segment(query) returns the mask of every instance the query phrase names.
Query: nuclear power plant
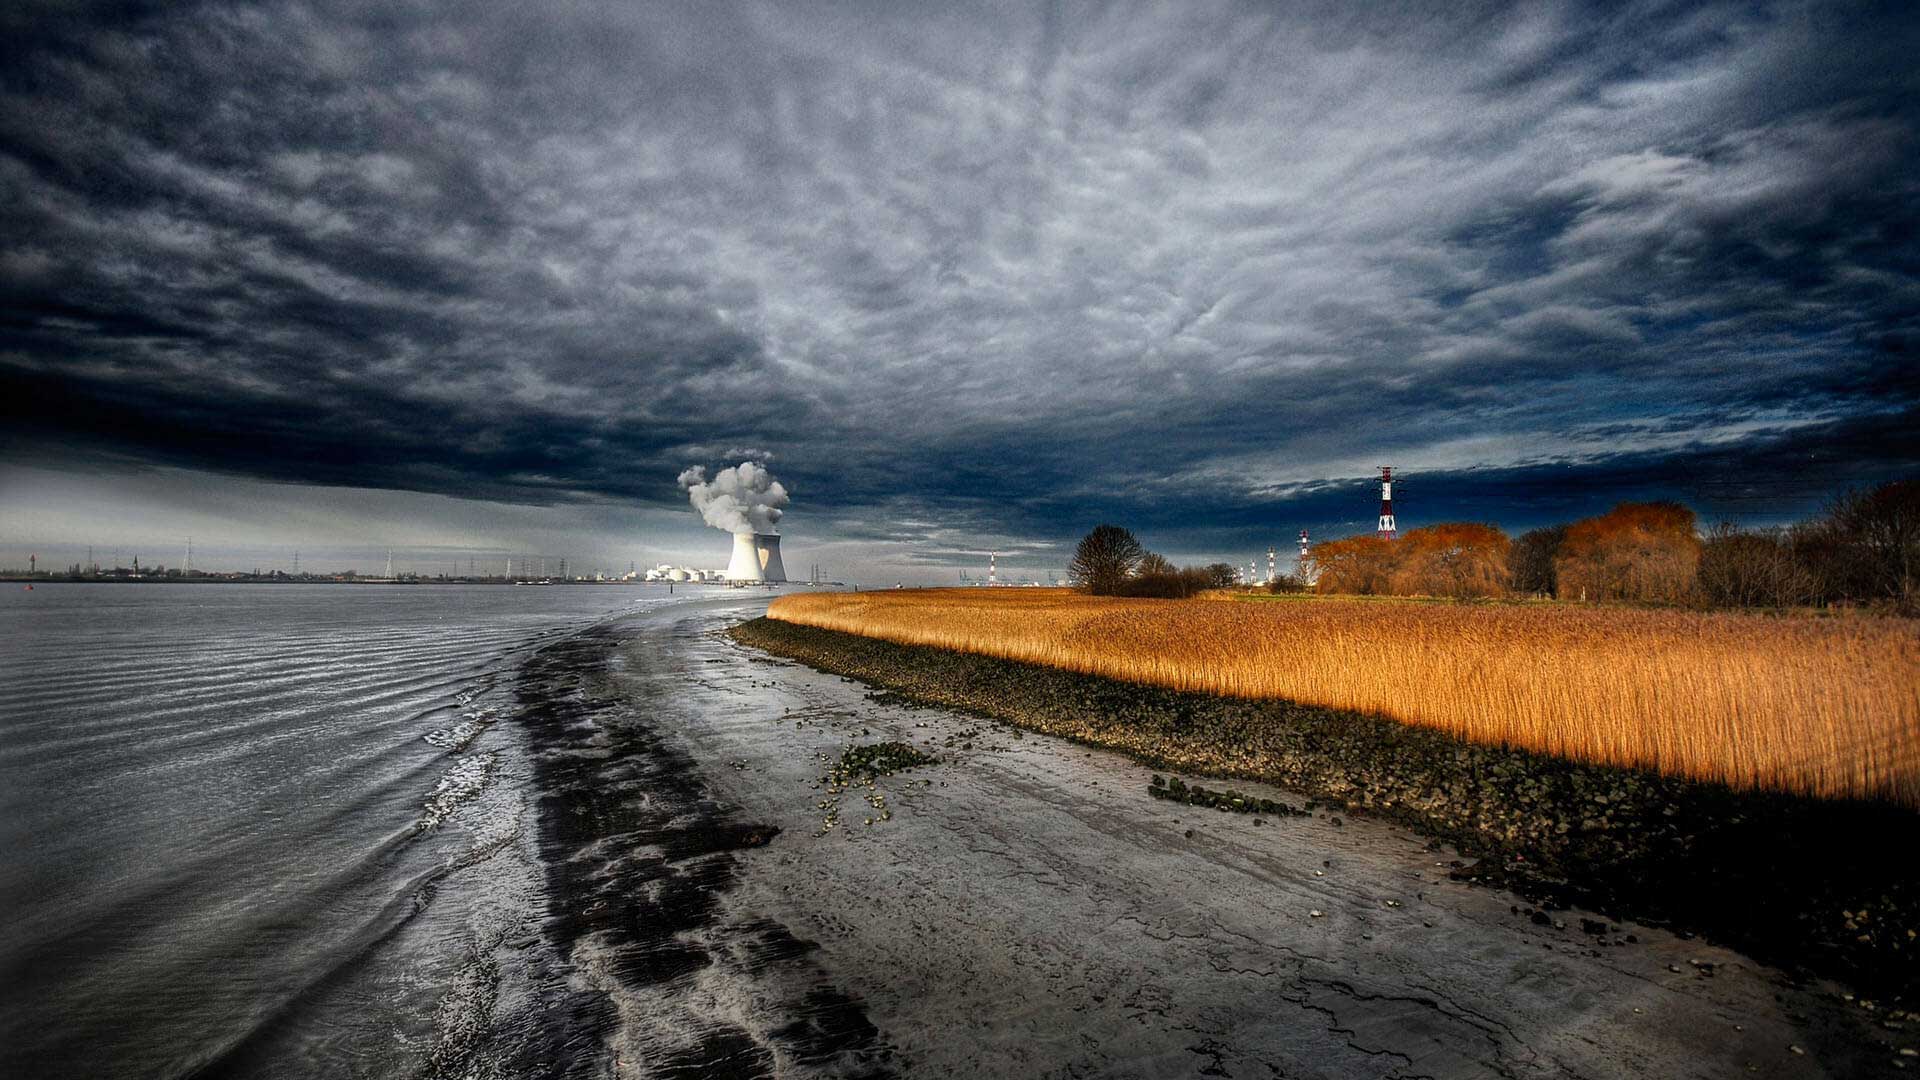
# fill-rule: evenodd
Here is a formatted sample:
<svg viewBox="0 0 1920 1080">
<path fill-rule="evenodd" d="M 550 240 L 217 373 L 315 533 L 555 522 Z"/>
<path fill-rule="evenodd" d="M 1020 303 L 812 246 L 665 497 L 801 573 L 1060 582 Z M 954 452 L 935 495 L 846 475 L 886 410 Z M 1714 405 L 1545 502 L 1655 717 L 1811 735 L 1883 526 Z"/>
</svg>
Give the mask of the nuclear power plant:
<svg viewBox="0 0 1920 1080">
<path fill-rule="evenodd" d="M 677 480 L 707 524 L 730 533 L 733 538 L 733 551 L 723 578 L 733 584 L 787 582 L 776 527 L 790 498 L 786 490 L 759 461 L 745 461 L 737 466 L 724 468 L 708 481 L 704 467 L 693 466 L 682 472 Z"/>
<path fill-rule="evenodd" d="M 729 581 L 736 583 L 782 583 L 787 581 L 780 553 L 780 535 L 767 533 L 734 533 L 733 538 L 733 554 L 724 575 Z"/>
</svg>

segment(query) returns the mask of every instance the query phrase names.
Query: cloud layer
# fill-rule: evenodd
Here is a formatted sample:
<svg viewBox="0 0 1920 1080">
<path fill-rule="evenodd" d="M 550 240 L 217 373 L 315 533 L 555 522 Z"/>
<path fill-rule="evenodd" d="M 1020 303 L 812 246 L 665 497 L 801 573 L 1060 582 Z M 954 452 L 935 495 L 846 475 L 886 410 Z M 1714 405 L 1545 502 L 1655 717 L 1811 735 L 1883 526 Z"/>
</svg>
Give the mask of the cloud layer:
<svg viewBox="0 0 1920 1080">
<path fill-rule="evenodd" d="M 1494 5 L 1413 19 L 1351 5 L 656 5 L 510 4 L 14 5 L 0 19 L 0 399 L 9 454 L 97 454 L 278 481 L 380 487 L 518 502 L 678 503 L 682 469 L 771 452 L 838 536 L 962 549 L 969 537 L 1054 538 L 1110 517 L 1159 526 L 1197 549 L 1281 521 L 1365 520 L 1364 476 L 1388 461 L 1407 474 L 1406 517 L 1536 518 L 1624 494 L 1663 493 L 1761 511 L 1796 508 L 1827 488 L 1913 468 L 1920 337 L 1919 23 L 1894 6 Z"/>
</svg>

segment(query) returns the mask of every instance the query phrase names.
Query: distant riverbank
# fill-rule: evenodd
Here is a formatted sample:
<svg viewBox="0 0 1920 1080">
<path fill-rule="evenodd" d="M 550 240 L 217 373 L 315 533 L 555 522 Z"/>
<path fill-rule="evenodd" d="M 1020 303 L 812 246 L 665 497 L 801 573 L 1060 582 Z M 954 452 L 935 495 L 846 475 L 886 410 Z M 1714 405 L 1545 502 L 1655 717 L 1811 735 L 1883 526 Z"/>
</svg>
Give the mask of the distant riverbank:
<svg viewBox="0 0 1920 1080">
<path fill-rule="evenodd" d="M 472 577 L 412 577 L 390 578 L 351 576 L 229 575 L 172 576 L 151 574 L 118 576 L 106 575 L 0 575 L 0 583 L 49 584 L 130 584 L 153 585 L 238 584 L 321 585 L 445 585 L 548 586 L 689 587 L 731 588 L 727 583 L 566 580 L 518 580 Z"/>
<path fill-rule="evenodd" d="M 739 642 L 874 685 L 917 703 L 967 710 L 1040 732 L 1122 751 L 1170 772 L 1264 781 L 1306 794 L 1330 813 L 1364 813 L 1396 821 L 1455 845 L 1463 857 L 1455 877 L 1504 886 L 1546 906 L 1572 904 L 1706 935 L 1783 967 L 1833 975 L 1877 994 L 1913 999 L 1920 990 L 1920 872 L 1904 854 L 1920 845 L 1920 813 L 1890 805 L 1741 792 L 1718 785 L 1463 741 L 1443 733 L 1353 712 L 1170 690 L 934 647 L 901 645 L 762 617 L 731 631 Z M 1603 926 L 1594 928 L 1595 946 L 1612 945 Z"/>
</svg>

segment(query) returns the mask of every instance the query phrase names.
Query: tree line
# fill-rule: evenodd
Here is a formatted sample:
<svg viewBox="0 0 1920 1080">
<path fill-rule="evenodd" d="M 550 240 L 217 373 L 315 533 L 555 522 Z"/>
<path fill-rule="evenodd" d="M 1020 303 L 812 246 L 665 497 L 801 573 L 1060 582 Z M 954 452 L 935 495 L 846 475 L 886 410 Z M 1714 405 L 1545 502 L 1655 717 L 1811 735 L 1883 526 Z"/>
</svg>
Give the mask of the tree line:
<svg viewBox="0 0 1920 1080">
<path fill-rule="evenodd" d="M 1837 498 L 1817 517 L 1790 526 L 1750 529 L 1723 523 L 1703 530 L 1693 510 L 1671 501 L 1621 503 L 1605 514 L 1531 530 L 1512 538 L 1492 524 L 1457 522 L 1413 528 L 1391 542 L 1370 534 L 1319 543 L 1312 548 L 1316 592 L 1367 595 L 1419 595 L 1464 598 L 1543 596 L 1572 601 L 1625 601 L 1717 607 L 1789 607 L 1866 603 L 1909 613 L 1920 611 L 1920 480 L 1900 480 Z M 1224 564 L 1180 569 L 1146 550 L 1126 529 L 1103 524 L 1083 539 L 1068 572 L 1077 585 L 1095 594 L 1182 597 L 1234 583 L 1234 569 Z M 1308 583 L 1289 575 L 1274 583 L 1275 590 L 1304 590 Z"/>
<path fill-rule="evenodd" d="M 1223 563 L 1178 568 L 1162 555 L 1148 551 L 1130 531 L 1117 525 L 1101 524 L 1080 541 L 1067 569 L 1070 582 L 1093 595 L 1105 595 L 1177 599 L 1190 597 L 1205 589 L 1232 586 L 1238 578 L 1234 567 Z"/>
</svg>

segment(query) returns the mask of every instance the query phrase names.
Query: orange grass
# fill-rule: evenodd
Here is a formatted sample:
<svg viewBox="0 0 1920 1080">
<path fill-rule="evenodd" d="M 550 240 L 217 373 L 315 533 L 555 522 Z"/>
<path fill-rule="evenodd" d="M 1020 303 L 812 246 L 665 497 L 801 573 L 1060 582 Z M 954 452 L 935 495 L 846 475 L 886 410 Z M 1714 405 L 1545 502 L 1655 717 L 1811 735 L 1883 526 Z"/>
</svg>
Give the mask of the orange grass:
<svg viewBox="0 0 1920 1080">
<path fill-rule="evenodd" d="M 1294 701 L 1385 715 L 1485 743 L 1523 747 L 1587 761 L 1635 766 L 1732 784 L 1822 795 L 1882 798 L 1920 807 L 1920 620 L 1870 617 L 1825 618 L 1561 605 L 1454 605 L 1323 599 L 1284 603 L 1183 602 L 1094 597 L 1053 589 L 965 589 L 786 595 L 771 603 L 769 617 L 906 644 L 936 646 L 1183 690 Z"/>
</svg>

